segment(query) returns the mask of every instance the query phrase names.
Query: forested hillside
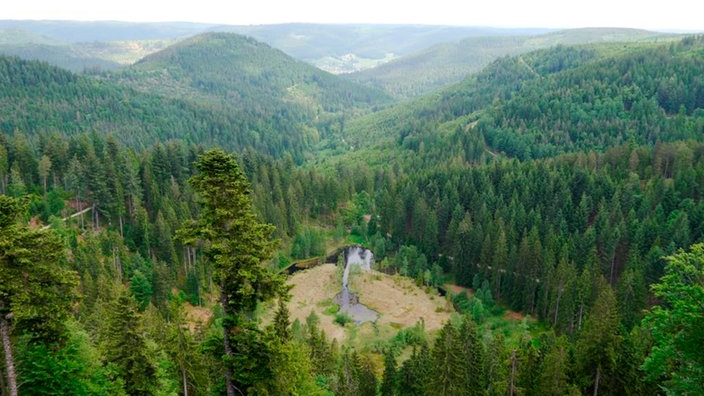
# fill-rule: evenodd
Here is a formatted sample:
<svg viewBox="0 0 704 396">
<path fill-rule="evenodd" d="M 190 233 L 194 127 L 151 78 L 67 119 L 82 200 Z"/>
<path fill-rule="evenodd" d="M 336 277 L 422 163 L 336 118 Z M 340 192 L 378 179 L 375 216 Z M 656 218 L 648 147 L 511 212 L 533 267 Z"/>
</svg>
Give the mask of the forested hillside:
<svg viewBox="0 0 704 396">
<path fill-rule="evenodd" d="M 270 106 L 260 111 L 276 113 L 302 113 L 306 111 L 315 114 L 321 111 L 334 112 L 342 109 L 351 110 L 361 105 L 369 106 L 384 100 L 384 95 L 379 91 L 348 82 L 292 58 L 279 51 L 253 39 L 230 33 L 212 33 L 193 37 L 148 56 L 118 76 L 121 82 L 151 92 L 155 92 L 171 97 L 180 97 L 220 104 L 232 109 Z M 297 116 L 312 118 L 309 113 Z"/>
<path fill-rule="evenodd" d="M 590 43 L 674 40 L 676 36 L 634 29 L 620 29 L 592 28 L 590 29 L 574 29 L 538 34 L 504 35 L 484 35 L 463 37 L 462 40 L 444 42 L 415 52 L 377 67 L 350 74 L 348 78 L 368 85 L 380 87 L 393 96 L 401 98 L 418 97 L 460 81 L 469 74 L 478 72 L 497 58 L 529 52 L 558 45 L 577 45 Z"/>
<path fill-rule="evenodd" d="M 189 142 L 220 146 L 239 150 L 249 147 L 279 158 L 287 153 L 299 161 L 321 137 L 343 125 L 347 117 L 386 100 L 383 94 L 342 80 L 297 61 L 260 43 L 232 34 L 209 35 L 201 36 L 154 55 L 133 68 L 116 75 L 79 76 L 44 64 L 5 57 L 0 58 L 1 70 L 2 131 L 9 134 L 20 130 L 32 136 L 40 132 L 57 133 L 66 136 L 77 132 L 92 131 L 102 134 L 115 133 L 124 144 L 137 147 L 146 147 L 156 142 L 176 138 Z M 202 65 L 208 65 L 211 72 L 205 73 Z"/>
<path fill-rule="evenodd" d="M 608 44 L 571 47 L 560 46 L 515 57 L 497 60 L 481 72 L 469 77 L 463 82 L 432 95 L 358 119 L 348 124 L 342 136 L 324 143 L 340 152 L 348 149 L 341 141 L 356 148 L 367 147 L 372 149 L 352 154 L 375 159 L 390 149 L 405 157 L 415 157 L 414 161 L 444 162 L 450 157 L 456 161 L 481 162 L 489 156 L 499 154 L 521 159 L 547 157 L 566 152 L 600 150 L 622 144 L 651 145 L 658 141 L 700 140 L 702 127 L 700 75 L 702 56 L 701 38 L 689 38 L 672 44 Z"/>
<path fill-rule="evenodd" d="M 384 96 L 309 68 L 254 40 L 228 34 L 198 36 L 154 55 L 124 72 L 80 76 L 36 62 L 0 57 L 0 319 L 3 347 L 1 394 L 47 394 L 150 395 L 155 394 L 456 395 L 613 395 L 700 394 L 704 376 L 701 300 L 704 296 L 704 130 L 702 85 L 704 38 L 690 37 L 671 43 L 627 43 L 555 47 L 496 61 L 459 84 L 413 102 L 367 114 L 385 102 Z M 431 293 L 441 284 L 453 316 L 439 331 L 427 331 L 422 321 L 383 340 L 342 343 L 322 331 L 316 314 L 291 324 L 282 270 L 298 259 L 320 260 L 330 250 L 353 242 L 373 250 L 377 270 L 410 278 Z M 342 317 L 337 323 L 354 336 L 358 325 Z"/>
</svg>

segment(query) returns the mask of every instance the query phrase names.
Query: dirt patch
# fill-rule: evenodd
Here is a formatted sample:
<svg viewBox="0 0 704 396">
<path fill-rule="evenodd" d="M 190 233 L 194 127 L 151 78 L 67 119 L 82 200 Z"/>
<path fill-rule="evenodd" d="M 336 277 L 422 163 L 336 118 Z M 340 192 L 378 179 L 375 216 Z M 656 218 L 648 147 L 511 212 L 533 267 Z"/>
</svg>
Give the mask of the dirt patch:
<svg viewBox="0 0 704 396">
<path fill-rule="evenodd" d="M 334 323 L 334 315 L 324 314 L 325 310 L 331 306 L 333 297 L 341 290 L 341 284 L 335 264 L 324 264 L 316 267 L 295 273 L 287 283 L 293 286 L 291 293 L 291 301 L 289 302 L 290 320 L 294 322 L 297 318 L 303 324 L 313 310 L 320 319 L 320 326 L 330 339 L 336 338 L 340 342 L 346 339 L 346 332 L 344 328 Z"/>
<path fill-rule="evenodd" d="M 520 312 L 513 311 L 509 310 L 507 310 L 504 315 L 504 319 L 514 321 L 523 321 L 527 316 Z M 529 321 L 535 321 L 535 319 L 531 317 L 529 317 Z"/>
<path fill-rule="evenodd" d="M 184 308 L 186 315 L 186 319 L 190 332 L 194 333 L 197 327 L 201 327 L 206 325 L 211 319 L 213 314 L 211 309 L 199 306 L 194 306 L 187 302 L 184 302 Z"/>
<path fill-rule="evenodd" d="M 355 273 L 351 278 L 351 289 L 358 294 L 361 303 L 378 312 L 381 316 L 377 322 L 379 326 L 387 325 L 397 328 L 409 327 L 415 325 L 418 321 L 423 320 L 426 330 L 432 331 L 440 328 L 449 318 L 452 308 L 448 301 L 436 293 L 428 293 L 423 289 L 418 287 L 413 280 L 399 276 L 393 276 L 374 271 Z"/>
<path fill-rule="evenodd" d="M 355 271 L 350 274 L 350 289 L 359 296 L 359 302 L 378 312 L 380 317 L 375 324 L 367 323 L 357 327 L 353 333 L 357 342 L 375 336 L 392 336 L 399 329 L 415 325 L 418 321 L 423 320 L 426 330 L 433 331 L 441 328 L 453 311 L 451 304 L 444 298 L 433 291 L 429 293 L 415 285 L 413 280 L 399 276 L 388 275 L 373 271 Z M 334 323 L 335 315 L 328 312 L 337 305 L 332 302 L 333 298 L 341 289 L 341 277 L 335 264 L 324 264 L 314 268 L 297 272 L 287 282 L 293 286 L 289 307 L 291 320 L 299 319 L 303 324 L 312 310 L 320 317 L 320 325 L 330 339 L 336 338 L 340 342 L 348 341 L 350 333 L 349 329 Z"/>
<path fill-rule="evenodd" d="M 464 292 L 466 292 L 468 296 L 472 296 L 474 293 L 472 289 L 457 285 L 455 284 L 447 283 L 442 285 L 443 288 L 454 295 L 458 295 Z"/>
</svg>

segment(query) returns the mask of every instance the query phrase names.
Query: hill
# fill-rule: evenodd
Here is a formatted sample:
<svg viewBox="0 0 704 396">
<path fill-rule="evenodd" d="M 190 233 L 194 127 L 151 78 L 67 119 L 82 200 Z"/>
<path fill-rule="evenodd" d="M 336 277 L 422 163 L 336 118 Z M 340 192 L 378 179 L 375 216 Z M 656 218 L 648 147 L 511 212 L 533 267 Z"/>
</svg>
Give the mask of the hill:
<svg viewBox="0 0 704 396">
<path fill-rule="evenodd" d="M 228 26 L 217 29 L 231 31 L 253 37 L 285 52 L 292 56 L 315 65 L 320 68 L 334 73 L 347 73 L 369 68 L 396 58 L 402 57 L 440 43 L 455 42 L 468 37 L 491 36 L 526 35 L 544 33 L 547 29 L 505 29 L 485 27 L 442 26 L 426 25 L 357 25 L 353 24 L 333 25 L 309 24 L 283 24 L 279 25 L 244 26 Z"/>
<path fill-rule="evenodd" d="M 373 67 L 440 43 L 456 42 L 467 37 L 521 35 L 545 33 L 547 29 L 503 29 L 483 27 L 433 26 L 421 25 L 348 25 L 298 24 L 249 25 L 245 26 L 186 23 L 136 23 L 101 21 L 89 22 L 65 21 L 22 21 L 0 20 L 0 30 L 20 30 L 44 37 L 61 44 L 60 47 L 71 47 L 80 54 L 84 52 L 104 60 L 112 60 L 120 52 L 111 52 L 110 57 L 104 58 L 102 52 L 92 52 L 92 47 L 96 45 L 112 48 L 114 43 L 125 42 L 176 41 L 207 32 L 232 32 L 252 37 L 297 58 L 330 72 L 347 73 Z M 68 63 L 60 56 L 49 56 L 60 49 L 55 46 L 48 48 L 31 48 L 36 43 L 16 42 L 10 44 L 20 47 L 3 53 L 42 60 L 61 67 L 71 66 L 74 72 L 100 65 L 102 69 L 110 69 L 108 65 L 97 64 L 91 57 L 83 61 L 89 65 L 79 69 L 72 63 Z M 64 56 L 73 59 L 76 55 L 65 51 Z M 134 53 L 128 48 L 113 48 L 129 53 Z"/>
<path fill-rule="evenodd" d="M 111 21 L 73 21 L 43 20 L 39 21 L 31 20 L 0 20 L 0 29 L 20 29 L 63 42 L 75 43 L 142 40 L 177 39 L 182 39 L 202 32 L 216 25 L 210 24 L 179 22 L 146 23 Z"/>
<path fill-rule="evenodd" d="M 1 100 L 3 104 L 2 131 L 11 134 L 18 130 L 33 134 L 45 132 L 71 134 L 83 131 L 118 134 L 125 144 L 135 146 L 149 145 L 157 141 L 178 138 L 193 143 L 226 147 L 240 150 L 247 147 L 277 157 L 287 152 L 300 161 L 317 141 L 345 122 L 343 118 L 389 100 L 380 92 L 351 83 L 292 58 L 266 45 L 239 35 L 219 33 L 198 36 L 158 52 L 121 73 L 103 73 L 81 76 L 44 64 L 5 57 L 0 59 Z"/>
<path fill-rule="evenodd" d="M 286 129 L 270 129 L 275 120 L 256 114 L 231 113 L 219 108 L 181 99 L 174 99 L 139 91 L 117 84 L 108 78 L 99 79 L 73 74 L 67 71 L 38 62 L 0 56 L 0 130 L 5 134 L 12 135 L 20 131 L 32 136 L 55 134 L 66 136 L 87 132 L 97 133 L 101 135 L 114 134 L 125 144 L 134 147 L 143 148 L 160 141 L 179 139 L 191 144 L 214 145 L 240 150 L 248 147 L 270 155 L 279 156 L 286 152 L 299 160 L 317 138 L 318 132 L 311 128 L 305 129 L 288 124 Z"/>
<path fill-rule="evenodd" d="M 29 60 L 39 60 L 75 72 L 106 70 L 114 70 L 133 63 L 150 53 L 165 47 L 171 42 L 167 39 L 147 40 L 97 41 L 75 43 L 45 36 L 26 30 L 9 28 L 0 30 L 0 53 Z"/>
<path fill-rule="evenodd" d="M 499 35 L 475 37 L 467 37 L 458 42 L 444 42 L 373 68 L 350 74 L 348 78 L 361 83 L 382 88 L 391 95 L 400 98 L 417 97 L 437 89 L 460 81 L 468 75 L 479 71 L 496 59 L 505 56 L 515 55 L 558 45 L 576 45 L 589 43 L 673 40 L 676 36 L 642 30 L 609 28 L 587 28 L 566 30 L 541 34 L 512 36 Z"/>
<path fill-rule="evenodd" d="M 469 162 L 482 161 L 490 155 L 498 153 L 523 159 L 551 156 L 567 152 L 597 150 L 629 142 L 641 145 L 651 145 L 658 141 L 672 141 L 680 139 L 701 139 L 702 105 L 702 90 L 699 75 L 704 60 L 701 38 L 688 38 L 676 43 L 595 44 L 575 47 L 561 46 L 495 61 L 481 72 L 471 76 L 462 82 L 435 94 L 370 115 L 348 124 L 343 136 L 324 143 L 335 153 L 372 146 L 382 150 L 362 151 L 351 155 L 365 158 L 367 162 L 376 160 L 387 161 L 383 150 L 397 150 L 401 157 L 420 155 L 423 161 L 442 163 L 450 157 Z"/>
<path fill-rule="evenodd" d="M 313 112 L 352 109 L 358 106 L 369 106 L 385 99 L 379 91 L 345 81 L 293 58 L 259 41 L 232 33 L 208 33 L 189 38 L 145 58 L 118 76 L 121 82 L 146 91 L 155 92 L 172 97 L 192 98 L 233 107 L 276 107 L 289 106 L 305 108 Z"/>
</svg>

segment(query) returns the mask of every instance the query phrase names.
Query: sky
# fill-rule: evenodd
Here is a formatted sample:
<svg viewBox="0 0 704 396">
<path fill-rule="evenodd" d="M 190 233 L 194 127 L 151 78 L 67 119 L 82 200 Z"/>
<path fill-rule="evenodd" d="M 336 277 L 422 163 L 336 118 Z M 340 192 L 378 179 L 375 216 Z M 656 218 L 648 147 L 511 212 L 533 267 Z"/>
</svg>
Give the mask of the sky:
<svg viewBox="0 0 704 396">
<path fill-rule="evenodd" d="M 69 20 L 110 20 L 144 22 L 182 21 L 242 25 L 252 25 L 295 22 L 316 23 L 366 23 L 452 25 L 471 26 L 570 28 L 587 27 L 625 27 L 662 30 L 704 31 L 703 5 L 697 0 L 484 0 L 403 0 L 203 0 L 190 1 L 174 0 L 7 0 L 0 9 L 0 19 Z"/>
</svg>

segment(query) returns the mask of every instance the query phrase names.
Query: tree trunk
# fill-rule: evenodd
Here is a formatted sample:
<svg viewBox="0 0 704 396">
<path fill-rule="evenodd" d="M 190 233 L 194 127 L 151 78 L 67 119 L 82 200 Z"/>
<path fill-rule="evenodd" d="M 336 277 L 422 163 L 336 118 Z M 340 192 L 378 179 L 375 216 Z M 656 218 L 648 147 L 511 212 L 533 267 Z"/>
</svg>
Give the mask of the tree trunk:
<svg viewBox="0 0 704 396">
<path fill-rule="evenodd" d="M 610 278 L 609 281 L 611 286 L 614 287 L 614 279 L 615 267 L 616 247 L 614 247 L 613 252 L 611 256 L 610 274 Z"/>
<path fill-rule="evenodd" d="M 600 367 L 598 366 L 597 368 L 595 382 L 593 396 L 597 396 L 598 394 L 598 390 L 600 379 Z"/>
<path fill-rule="evenodd" d="M 17 381 L 14 364 L 14 359 L 12 353 L 12 347 L 10 341 L 8 320 L 4 314 L 0 314 L 0 330 L 2 341 L 5 358 L 5 363 L 7 375 L 9 392 L 10 396 L 18 396 L 18 392 Z"/>
<path fill-rule="evenodd" d="M 232 370 L 229 363 L 234 354 L 230 342 L 229 334 L 230 330 L 229 326 L 223 324 L 223 340 L 226 358 L 229 360 L 225 365 L 226 388 L 227 396 L 235 396 L 235 389 Z M 224 294 L 225 286 L 223 283 L 220 299 L 224 314 L 229 315 L 227 299 L 226 295 Z"/>
<path fill-rule="evenodd" d="M 517 362 L 516 351 L 515 348 L 512 352 L 511 359 L 511 370 L 510 375 L 509 392 L 509 396 L 511 396 L 515 395 L 515 377 L 517 369 Z"/>
<path fill-rule="evenodd" d="M 0 366 L 0 396 L 9 396 L 7 392 L 7 388 L 5 383 L 5 379 L 3 370 L 4 366 Z"/>
<path fill-rule="evenodd" d="M 555 305 L 555 311 L 553 323 L 553 327 L 556 327 L 557 322 L 558 318 L 559 310 L 559 303 L 563 290 L 561 286 L 559 289 L 558 287 L 558 292 Z"/>
<path fill-rule="evenodd" d="M 186 370 L 182 368 L 182 372 L 183 388 L 183 394 L 184 396 L 188 396 L 188 390 L 187 381 Z"/>
<path fill-rule="evenodd" d="M 577 326 L 577 330 L 580 330 L 582 322 L 583 314 L 584 303 L 582 301 L 580 304 L 579 311 L 578 322 Z"/>
</svg>

